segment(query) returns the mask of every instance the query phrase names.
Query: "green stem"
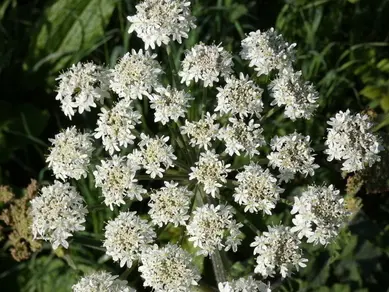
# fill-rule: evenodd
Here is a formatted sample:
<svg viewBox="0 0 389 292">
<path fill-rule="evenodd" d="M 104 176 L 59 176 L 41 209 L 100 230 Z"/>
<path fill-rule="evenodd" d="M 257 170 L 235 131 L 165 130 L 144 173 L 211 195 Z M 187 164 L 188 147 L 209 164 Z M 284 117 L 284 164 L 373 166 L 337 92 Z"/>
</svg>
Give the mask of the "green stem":
<svg viewBox="0 0 389 292">
<path fill-rule="evenodd" d="M 222 283 L 227 281 L 227 277 L 219 250 L 217 250 L 211 255 L 211 259 L 213 268 L 217 283 Z"/>
</svg>

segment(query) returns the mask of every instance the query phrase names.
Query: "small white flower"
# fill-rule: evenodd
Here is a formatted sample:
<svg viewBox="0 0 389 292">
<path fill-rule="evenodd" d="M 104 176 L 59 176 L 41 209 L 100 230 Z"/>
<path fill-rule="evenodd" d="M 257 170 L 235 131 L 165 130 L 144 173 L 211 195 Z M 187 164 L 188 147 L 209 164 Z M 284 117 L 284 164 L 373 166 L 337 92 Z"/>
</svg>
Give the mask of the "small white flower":
<svg viewBox="0 0 389 292">
<path fill-rule="evenodd" d="M 281 181 L 285 181 L 287 182 L 292 179 L 296 173 L 300 173 L 306 176 L 308 175 L 313 176 L 315 170 L 320 166 L 314 163 L 314 157 L 313 150 L 310 146 L 310 137 L 302 135 L 296 132 L 292 134 L 280 137 L 276 136 L 271 139 L 270 145 L 273 151 L 267 157 L 269 160 L 269 166 L 275 167 L 279 168 L 280 173 L 279 177 Z"/>
<path fill-rule="evenodd" d="M 95 185 L 102 188 L 102 194 L 104 198 L 104 203 L 113 211 L 113 205 L 119 206 L 125 203 L 124 198 L 142 200 L 142 194 L 146 193 L 142 186 L 138 185 L 135 176 L 136 172 L 139 168 L 139 166 L 133 163 L 129 163 L 126 158 L 115 155 L 110 159 L 102 160 L 101 165 L 97 165 L 96 169 L 93 173 L 95 177 Z"/>
<path fill-rule="evenodd" d="M 138 145 L 141 149 L 138 151 L 134 150 L 132 158 L 138 157 L 140 164 L 146 169 L 146 173 L 150 175 L 151 178 L 159 177 L 163 177 L 165 170 L 173 166 L 173 161 L 178 158 L 173 154 L 173 147 L 167 144 L 169 137 L 164 137 L 164 136 L 153 138 L 151 138 L 143 133 L 141 135 L 141 140 Z M 164 168 L 161 167 L 161 163 L 162 164 Z"/>
<path fill-rule="evenodd" d="M 142 50 L 137 51 L 133 50 L 130 53 L 126 53 L 111 71 L 110 88 L 121 98 L 141 99 L 145 96 L 149 97 L 153 88 L 159 87 L 159 78 L 163 71 L 158 61 L 154 60 L 157 55 L 155 54 L 150 54 L 147 50 L 144 54 Z"/>
<path fill-rule="evenodd" d="M 293 269 L 299 270 L 299 267 L 306 267 L 306 263 L 308 260 L 302 257 L 302 252 L 300 248 L 300 241 L 295 233 L 291 232 L 290 227 L 281 226 L 272 227 L 268 225 L 268 232 L 263 232 L 262 236 L 256 236 L 254 241 L 250 246 L 255 247 L 254 251 L 254 255 L 257 255 L 257 265 L 254 272 L 261 274 L 264 278 L 269 277 L 273 277 L 278 271 L 283 278 L 290 275 Z"/>
<path fill-rule="evenodd" d="M 64 180 L 68 178 L 73 178 L 77 180 L 87 175 L 87 168 L 89 165 L 93 150 L 94 150 L 90 135 L 86 133 L 82 134 L 73 126 L 57 134 L 54 139 L 48 139 L 52 144 L 50 153 L 46 160 L 53 172 L 56 178 Z"/>
<path fill-rule="evenodd" d="M 266 285 L 266 284 L 260 281 L 256 280 L 251 276 L 246 277 L 248 278 L 240 278 L 236 280 L 230 281 L 231 282 L 218 283 L 218 286 L 219 292 L 271 292 L 270 285 Z"/>
<path fill-rule="evenodd" d="M 48 241 L 52 244 L 53 249 L 57 249 L 60 245 L 67 249 L 69 247 L 69 243 L 67 242 L 67 238 L 72 236 L 73 232 L 85 230 L 84 224 L 86 215 L 88 212 L 84 205 L 82 196 L 77 192 L 75 188 L 66 183 L 62 183 L 59 181 L 55 181 L 53 185 L 42 188 L 40 196 L 34 198 L 31 202 L 32 226 L 32 231 L 34 238 L 42 239 Z"/>
<path fill-rule="evenodd" d="M 92 63 L 93 62 L 74 64 L 66 71 L 59 76 L 56 80 L 59 80 L 59 86 L 58 86 L 56 99 L 60 101 L 62 110 L 66 116 L 67 116 L 71 119 L 77 110 L 80 114 L 86 111 L 90 111 L 90 107 L 96 107 L 96 103 L 103 103 L 104 98 L 109 98 L 109 84 L 108 71 L 102 67 Z"/>
<path fill-rule="evenodd" d="M 258 118 L 263 109 L 263 103 L 261 99 L 263 91 L 260 87 L 256 86 L 255 83 L 242 73 L 240 73 L 239 79 L 232 75 L 226 79 L 226 85 L 223 87 L 218 87 L 217 90 L 219 91 L 217 95 L 217 106 L 214 111 L 219 111 L 224 114 L 229 114 L 229 113 L 234 115 L 238 114 L 241 118 L 249 116 L 255 114 Z"/>
<path fill-rule="evenodd" d="M 218 138 L 224 141 L 226 148 L 225 152 L 232 156 L 235 154 L 240 156 L 242 151 L 252 157 L 259 154 L 257 148 L 262 146 L 265 144 L 265 140 L 262 134 L 261 134 L 263 130 L 261 129 L 259 124 L 255 124 L 254 120 L 250 120 L 248 124 L 241 120 L 234 118 L 229 118 L 230 123 L 219 131 Z"/>
<path fill-rule="evenodd" d="M 203 118 L 198 121 L 194 122 L 185 121 L 185 126 L 181 126 L 181 134 L 186 135 L 190 138 L 190 145 L 194 147 L 197 145 L 201 148 L 208 149 L 208 147 L 212 146 L 212 141 L 216 139 L 219 129 L 220 125 L 216 121 L 216 114 L 211 115 L 208 111 Z"/>
<path fill-rule="evenodd" d="M 159 248 L 155 245 L 151 248 L 146 249 L 141 255 L 141 259 L 142 265 L 138 268 L 144 281 L 144 287 L 151 287 L 154 292 L 191 292 L 201 278 L 199 273 L 194 264 L 191 256 L 189 253 L 178 246 L 168 243 L 165 247 Z"/>
<path fill-rule="evenodd" d="M 104 270 L 99 272 L 95 272 L 86 276 L 82 277 L 78 283 L 72 286 L 72 291 L 75 292 L 135 292 L 137 291 L 127 286 L 127 281 L 119 280 L 117 275 L 112 275 Z"/>
<path fill-rule="evenodd" d="M 187 227 L 187 231 L 189 236 L 189 241 L 194 241 L 194 246 L 200 249 L 197 253 L 198 254 L 206 256 L 211 255 L 217 250 L 227 250 L 231 249 L 235 252 L 237 251 L 237 247 L 241 244 L 242 238 L 242 234 L 240 228 L 244 226 L 240 223 L 237 223 L 233 218 L 234 211 L 231 206 L 223 205 L 214 206 L 206 204 L 194 210 L 191 220 Z"/>
<path fill-rule="evenodd" d="M 211 194 L 212 197 L 216 197 L 219 193 L 219 189 L 224 185 L 222 184 L 227 182 L 227 176 L 229 171 L 230 164 L 226 164 L 221 160 L 219 160 L 219 156 L 213 151 L 207 151 L 200 154 L 199 161 L 195 163 L 195 167 L 191 167 L 191 172 L 189 175 L 189 180 L 193 180 L 195 179 L 204 186 L 204 190 L 206 194 Z"/>
<path fill-rule="evenodd" d="M 376 155 L 383 149 L 377 136 L 372 133 L 372 128 L 373 124 L 369 121 L 369 116 L 360 114 L 352 115 L 348 109 L 346 112 L 339 111 L 338 113 L 327 122 L 332 128 L 327 128 L 328 133 L 325 144 L 329 148 L 323 152 L 328 155 L 327 161 L 338 160 L 344 160 L 342 170 L 347 172 L 351 172 L 361 170 L 368 166 L 372 166 L 375 162 L 380 161 L 380 156 Z"/>
<path fill-rule="evenodd" d="M 186 222 L 189 218 L 188 212 L 190 208 L 190 201 L 193 196 L 193 192 L 189 191 L 186 187 L 182 186 L 178 186 L 178 183 L 170 182 L 164 182 L 165 186 L 150 194 L 150 199 L 149 203 L 150 209 L 149 214 L 153 222 L 161 227 L 165 224 L 171 223 L 175 226 L 186 225 Z"/>
<path fill-rule="evenodd" d="M 133 16 L 128 16 L 127 19 L 132 23 L 129 29 L 128 33 L 135 31 L 145 44 L 145 49 L 151 48 L 155 50 L 155 45 L 160 46 L 163 44 L 167 45 L 171 40 L 176 41 L 181 44 L 183 38 L 188 38 L 188 33 L 190 29 L 195 28 L 194 19 L 190 12 L 190 2 L 185 0 L 144 0 L 136 6 L 137 13 Z"/>
<path fill-rule="evenodd" d="M 194 98 L 189 94 L 184 91 L 180 91 L 169 86 L 167 88 L 161 87 L 154 90 L 158 93 L 153 95 L 149 96 L 150 103 L 150 107 L 155 110 L 154 121 L 156 122 L 160 122 L 164 125 L 171 120 L 176 122 L 180 117 L 184 117 L 190 102 Z"/>
<path fill-rule="evenodd" d="M 295 72 L 291 68 L 281 70 L 276 78 L 269 84 L 270 96 L 274 98 L 274 99 L 270 105 L 285 106 L 284 115 L 293 120 L 300 118 L 310 119 L 313 115 L 318 106 L 317 101 L 319 94 L 311 83 L 304 81 L 301 71 Z"/>
<path fill-rule="evenodd" d="M 234 196 L 235 201 L 241 205 L 245 206 L 244 212 L 256 213 L 262 211 L 271 216 L 271 210 L 275 208 L 276 204 L 279 199 L 279 196 L 284 190 L 278 186 L 276 178 L 270 173 L 268 169 L 264 170 L 258 164 L 252 163 L 250 165 L 244 166 L 245 170 L 237 174 L 236 178 L 238 181 L 238 185 L 235 189 Z"/>
<path fill-rule="evenodd" d="M 231 54 L 223 49 L 224 48 L 214 45 L 205 45 L 201 43 L 194 46 L 191 50 L 187 51 L 184 59 L 182 62 L 182 69 L 177 74 L 182 78 L 180 83 L 185 83 L 188 87 L 192 80 L 198 81 L 202 80 L 204 84 L 204 87 L 212 87 L 214 82 L 219 82 L 219 76 L 224 78 L 231 75 L 233 63 Z"/>
<path fill-rule="evenodd" d="M 127 99 L 121 99 L 112 109 L 108 110 L 102 108 L 98 119 L 94 137 L 97 138 L 101 138 L 105 149 L 107 151 L 112 155 L 116 151 L 120 151 L 120 147 L 126 147 L 130 144 L 133 144 L 136 137 L 131 132 L 140 121 L 141 117 L 141 114 L 133 109 L 132 102 Z"/>
<path fill-rule="evenodd" d="M 290 230 L 293 232 L 298 232 L 299 238 L 306 237 L 308 243 L 310 243 L 326 245 L 332 241 L 338 234 L 340 227 L 344 225 L 348 216 L 348 212 L 344 200 L 339 194 L 339 190 L 334 189 L 333 184 L 327 187 L 325 186 L 320 187 L 312 186 L 308 186 L 308 190 L 302 193 L 301 198 L 295 197 L 295 202 L 291 214 L 296 214 L 293 220 L 292 220 L 295 226 Z"/>
<path fill-rule="evenodd" d="M 286 67 L 290 67 L 295 59 L 295 55 L 294 48 L 297 44 L 290 44 L 284 41 L 283 37 L 272 28 L 264 32 L 258 30 L 254 32 L 250 32 L 248 36 L 241 42 L 242 48 L 241 54 L 242 59 L 251 61 L 250 62 L 249 66 L 254 68 L 258 73 L 258 77 L 263 74 L 268 75 L 271 71 L 276 69 L 281 70 Z"/>
<path fill-rule="evenodd" d="M 129 268 L 132 266 L 133 262 L 138 260 L 142 251 L 152 244 L 156 235 L 150 224 L 145 220 L 136 215 L 136 212 L 120 212 L 118 216 L 114 220 L 110 220 L 105 227 L 105 238 L 103 245 L 106 249 L 106 254 L 112 257 L 113 261 L 120 263 L 120 268 L 125 265 Z"/>
</svg>

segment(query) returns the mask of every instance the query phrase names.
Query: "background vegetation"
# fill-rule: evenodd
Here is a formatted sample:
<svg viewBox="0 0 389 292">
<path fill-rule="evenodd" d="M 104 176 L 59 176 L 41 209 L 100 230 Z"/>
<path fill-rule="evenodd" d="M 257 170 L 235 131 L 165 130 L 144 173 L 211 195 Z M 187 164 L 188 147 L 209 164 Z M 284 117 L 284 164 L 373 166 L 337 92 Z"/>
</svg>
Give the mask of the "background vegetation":
<svg viewBox="0 0 389 292">
<path fill-rule="evenodd" d="M 56 78 L 59 71 L 80 60 L 90 60 L 112 66 L 121 55 L 133 48 L 139 48 L 143 45 L 136 36 L 127 34 L 128 24 L 125 16 L 134 14 L 135 0 L 2 0 L 0 7 L 0 185 L 10 185 L 15 195 L 15 200 L 23 196 L 23 190 L 33 177 L 40 185 L 54 180 L 44 163 L 49 139 L 70 123 L 61 112 L 55 97 Z M 316 84 L 321 94 L 319 115 L 321 126 L 313 135 L 317 142 L 324 133 L 326 119 L 339 110 L 351 109 L 356 112 L 367 111 L 376 116 L 377 128 L 386 142 L 389 128 L 389 0 L 212 0 L 193 0 L 193 9 L 198 25 L 184 46 L 190 47 L 198 41 L 222 43 L 228 50 L 239 51 L 240 39 L 251 30 L 266 29 L 274 26 L 291 42 L 297 42 L 298 63 L 307 79 Z M 386 149 L 382 163 L 369 172 L 341 178 L 337 173 L 323 173 L 321 181 L 330 180 L 350 196 L 356 196 L 351 202 L 362 207 L 345 232 L 324 252 L 314 248 L 308 249 L 310 265 L 287 281 L 274 284 L 282 291 L 387 291 L 389 263 L 389 156 Z M 84 248 L 73 247 L 71 254 L 59 252 L 55 254 L 44 244 L 40 253 L 33 253 L 30 260 L 18 262 L 12 258 L 10 252 L 11 244 L 7 236 L 13 227 L 2 225 L 5 236 L 0 244 L 0 282 L 2 291 L 67 291 L 83 271 L 106 266 L 120 275 L 120 269 L 106 258 L 103 251 L 91 247 L 100 239 L 102 227 L 112 213 L 100 210 L 91 212 L 92 219 L 88 230 L 95 231 L 96 237 L 78 235 L 76 239 L 84 243 Z M 231 273 L 237 276 L 243 274 L 252 264 L 243 250 L 234 258 L 239 262 L 231 268 Z M 90 206 L 97 204 L 98 200 L 90 180 L 84 180 L 78 186 Z M 312 133 L 316 126 L 315 122 L 297 126 L 302 131 Z M 73 123 L 87 125 L 91 121 L 84 116 L 78 116 Z M 286 131 L 293 126 L 284 123 L 279 132 Z M 210 263 L 204 260 L 201 264 L 207 270 Z M 0 201 L 0 210 L 10 206 Z"/>
</svg>

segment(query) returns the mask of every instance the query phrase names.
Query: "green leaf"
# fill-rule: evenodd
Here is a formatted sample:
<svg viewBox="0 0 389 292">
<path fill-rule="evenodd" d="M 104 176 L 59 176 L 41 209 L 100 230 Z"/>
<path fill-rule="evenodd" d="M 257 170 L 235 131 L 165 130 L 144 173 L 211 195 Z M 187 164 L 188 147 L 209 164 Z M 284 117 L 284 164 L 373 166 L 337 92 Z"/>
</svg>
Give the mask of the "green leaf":
<svg viewBox="0 0 389 292">
<path fill-rule="evenodd" d="M 47 7 L 44 12 L 32 41 L 30 49 L 30 55 L 25 64 L 26 69 L 38 70 L 43 65 L 48 63 L 53 67 L 52 71 L 56 72 L 72 63 L 78 62 L 85 55 L 87 51 L 97 43 L 104 37 L 104 30 L 109 21 L 115 7 L 117 1 L 107 0 L 59 0 L 54 2 L 51 6 Z"/>
<path fill-rule="evenodd" d="M 387 57 L 386 59 L 382 59 L 377 65 L 377 69 L 378 69 L 383 72 L 389 72 L 389 60 Z"/>
<path fill-rule="evenodd" d="M 246 14 L 247 14 L 248 10 L 245 5 L 239 4 L 237 5 L 233 5 L 230 9 L 229 19 L 231 22 L 235 22 L 236 21 L 240 18 Z"/>
<path fill-rule="evenodd" d="M 375 99 L 378 98 L 381 94 L 381 90 L 378 88 L 374 86 L 367 86 L 363 88 L 360 93 L 364 96 L 371 99 Z"/>
</svg>

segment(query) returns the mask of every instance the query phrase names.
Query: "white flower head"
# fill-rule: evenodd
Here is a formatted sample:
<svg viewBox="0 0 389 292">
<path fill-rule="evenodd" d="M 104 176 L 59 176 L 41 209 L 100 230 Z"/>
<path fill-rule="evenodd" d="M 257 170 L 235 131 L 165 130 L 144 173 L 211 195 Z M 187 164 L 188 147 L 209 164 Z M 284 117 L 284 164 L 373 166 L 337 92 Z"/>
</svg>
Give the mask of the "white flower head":
<svg viewBox="0 0 389 292">
<path fill-rule="evenodd" d="M 310 146 L 310 137 L 302 135 L 296 132 L 292 134 L 280 137 L 276 136 L 272 138 L 270 144 L 272 151 L 267 157 L 269 160 L 269 166 L 275 167 L 279 168 L 280 174 L 278 177 L 283 181 L 287 182 L 292 179 L 296 173 L 300 173 L 306 176 L 308 175 L 313 176 L 315 170 L 320 166 L 314 163 L 315 158 L 314 157 L 313 150 Z"/>
<path fill-rule="evenodd" d="M 219 129 L 220 125 L 216 121 L 216 114 L 211 115 L 208 111 L 203 118 L 198 121 L 194 122 L 185 121 L 185 126 L 180 127 L 181 134 L 186 135 L 190 138 L 190 145 L 194 147 L 197 145 L 201 148 L 208 149 L 208 147 L 212 146 L 212 141 L 216 139 Z"/>
<path fill-rule="evenodd" d="M 297 271 L 301 267 L 306 267 L 306 263 L 308 260 L 302 257 L 302 252 L 300 248 L 300 241 L 295 233 L 292 232 L 289 227 L 286 227 L 281 225 L 273 227 L 268 226 L 268 232 L 263 232 L 262 236 L 256 236 L 254 241 L 250 246 L 255 247 L 254 251 L 254 255 L 257 255 L 257 265 L 254 272 L 261 274 L 264 278 L 269 277 L 273 277 L 278 271 L 283 278 L 291 274 L 294 267 Z"/>
<path fill-rule="evenodd" d="M 250 62 L 249 66 L 254 68 L 258 76 L 263 74 L 267 75 L 272 71 L 276 69 L 281 70 L 286 67 L 290 67 L 295 59 L 295 55 L 294 48 L 297 44 L 290 44 L 284 41 L 283 37 L 272 28 L 263 32 L 259 30 L 250 33 L 246 38 L 242 40 L 242 50 L 240 54 L 242 59 L 251 61 Z"/>
<path fill-rule="evenodd" d="M 311 83 L 304 81 L 301 70 L 296 72 L 291 68 L 281 70 L 276 78 L 269 84 L 270 96 L 274 99 L 270 105 L 285 106 L 284 115 L 294 121 L 299 118 L 310 119 L 313 115 L 318 106 L 317 101 L 319 94 Z"/>
<path fill-rule="evenodd" d="M 308 243 L 310 243 L 326 245 L 332 241 L 338 234 L 339 229 L 347 222 L 348 212 L 344 200 L 339 194 L 339 190 L 336 190 L 333 185 L 327 186 L 323 186 L 319 187 L 315 186 L 308 186 L 308 190 L 302 193 L 301 197 L 295 197 L 295 202 L 291 214 L 296 214 L 293 220 L 292 220 L 295 226 L 290 230 L 293 232 L 298 232 L 299 238 L 306 237 Z"/>
<path fill-rule="evenodd" d="M 52 144 L 50 153 L 46 160 L 46 161 L 57 179 L 65 180 L 68 178 L 73 178 L 77 180 L 87 175 L 87 168 L 89 165 L 93 150 L 92 140 L 90 135 L 86 133 L 82 135 L 74 126 L 64 130 L 56 135 L 54 139 L 48 139 Z"/>
<path fill-rule="evenodd" d="M 96 103 L 103 103 L 104 98 L 109 98 L 109 85 L 108 70 L 91 62 L 85 63 L 78 63 L 73 65 L 66 71 L 59 76 L 56 80 L 59 80 L 59 86 L 58 86 L 56 99 L 60 101 L 62 110 L 66 116 L 67 116 L 71 119 L 75 112 L 83 113 L 85 111 L 90 111 L 92 107 L 96 107 Z"/>
<path fill-rule="evenodd" d="M 173 161 L 178 158 L 173 154 L 173 147 L 167 144 L 169 137 L 160 136 L 160 137 L 152 138 L 142 132 L 141 136 L 141 140 L 138 145 L 140 149 L 139 151 L 134 151 L 133 157 L 138 156 L 139 162 L 150 176 L 152 178 L 158 177 L 162 177 L 166 169 L 173 166 Z"/>
<path fill-rule="evenodd" d="M 169 86 L 167 88 L 161 87 L 154 89 L 157 93 L 149 96 L 150 103 L 150 107 L 155 110 L 154 121 L 156 122 L 160 122 L 164 125 L 171 120 L 176 122 L 180 117 L 184 117 L 190 102 L 194 98 L 189 94 L 184 91 L 180 91 Z"/>
<path fill-rule="evenodd" d="M 235 115 L 238 114 L 241 118 L 249 116 L 255 114 L 258 118 L 263 109 L 263 103 L 261 99 L 263 91 L 264 90 L 259 87 L 256 84 L 241 72 L 239 79 L 232 75 L 226 78 L 226 85 L 223 87 L 218 87 L 217 90 L 219 91 L 217 95 L 217 106 L 214 111 L 219 111 L 224 114 L 231 114 Z"/>
<path fill-rule="evenodd" d="M 190 201 L 193 196 L 193 192 L 189 191 L 186 187 L 182 186 L 178 186 L 178 183 L 164 181 L 165 186 L 155 191 L 150 194 L 150 199 L 149 203 L 150 209 L 149 213 L 151 218 L 154 223 L 161 227 L 165 224 L 172 223 L 174 226 L 185 225 L 190 216 L 188 214 L 190 207 Z"/>
<path fill-rule="evenodd" d="M 234 118 L 229 118 L 229 124 L 225 127 L 220 130 L 218 136 L 219 139 L 225 142 L 226 149 L 225 152 L 232 156 L 235 154 L 240 156 L 242 152 L 252 157 L 259 154 L 258 148 L 265 145 L 265 140 L 262 134 L 261 134 L 263 130 L 261 129 L 260 124 L 255 124 L 254 120 L 250 120 L 248 124 L 241 120 Z"/>
<path fill-rule="evenodd" d="M 133 109 L 132 102 L 127 99 L 122 99 L 111 109 L 109 110 L 102 108 L 98 119 L 94 137 L 97 138 L 101 138 L 105 149 L 107 151 L 112 155 L 116 151 L 120 151 L 120 147 L 126 147 L 130 144 L 133 144 L 136 137 L 131 132 L 140 121 L 141 117 L 141 114 Z"/>
<path fill-rule="evenodd" d="M 270 285 L 266 285 L 266 284 L 260 281 L 256 280 L 251 276 L 246 277 L 248 278 L 240 278 L 236 280 L 230 281 L 231 282 L 218 283 L 218 286 L 219 292 L 271 292 Z"/>
<path fill-rule="evenodd" d="M 201 277 L 193 262 L 191 255 L 180 247 L 169 243 L 165 246 L 160 248 L 156 245 L 145 250 L 141 255 L 141 265 L 139 269 L 141 276 L 144 280 L 144 286 L 150 287 L 157 292 L 191 292 L 197 284 Z"/>
<path fill-rule="evenodd" d="M 207 151 L 200 154 L 199 162 L 198 160 L 195 164 L 195 167 L 191 167 L 191 172 L 189 175 L 189 180 L 193 180 L 195 179 L 204 186 L 204 190 L 206 194 L 211 194 L 212 197 L 216 197 L 219 193 L 219 189 L 224 185 L 222 184 L 227 182 L 227 176 L 229 171 L 230 164 L 225 164 L 224 161 L 220 160 L 218 155 L 213 151 Z"/>
<path fill-rule="evenodd" d="M 42 188 L 40 195 L 31 201 L 32 231 L 34 238 L 42 239 L 48 241 L 52 244 L 53 249 L 57 249 L 60 245 L 67 249 L 70 246 L 67 240 L 75 232 L 85 230 L 84 224 L 86 215 L 88 212 L 84 205 L 84 202 L 82 197 L 73 186 L 70 186 L 69 183 L 63 183 L 59 181 L 55 181 L 54 184 Z"/>
<path fill-rule="evenodd" d="M 372 129 L 373 124 L 369 120 L 368 115 L 352 114 L 348 110 L 345 112 L 340 111 L 327 122 L 332 128 L 327 128 L 328 133 L 325 144 L 329 148 L 323 152 L 328 155 L 327 161 L 338 160 L 344 160 L 342 170 L 347 172 L 351 172 L 361 170 L 368 166 L 372 166 L 376 161 L 380 161 L 380 157 L 378 154 L 383 148 L 380 144 L 379 138 L 373 134 Z"/>
<path fill-rule="evenodd" d="M 142 200 L 142 195 L 147 191 L 137 184 L 137 180 L 135 177 L 136 172 L 139 168 L 139 166 L 133 163 L 128 162 L 125 157 L 114 155 L 112 158 L 101 161 L 101 165 L 97 165 L 96 169 L 93 173 L 95 177 L 95 186 L 102 188 L 102 194 L 104 198 L 104 202 L 112 211 L 114 205 L 119 206 L 125 203 L 124 198 Z"/>
<path fill-rule="evenodd" d="M 135 31 L 145 44 L 145 49 L 151 48 L 155 50 L 155 45 L 160 46 L 163 44 L 167 45 L 171 40 L 176 41 L 181 44 L 183 38 L 188 38 L 188 32 L 196 26 L 194 22 L 195 18 L 190 14 L 190 2 L 185 0 L 144 0 L 136 6 L 137 13 L 135 15 L 126 17 L 131 24 L 128 33 Z"/>
<path fill-rule="evenodd" d="M 120 212 L 118 216 L 114 220 L 110 220 L 105 227 L 105 238 L 103 245 L 106 249 L 106 254 L 112 257 L 113 261 L 120 263 L 120 267 L 126 265 L 129 269 L 133 264 L 133 262 L 139 260 L 141 252 L 152 244 L 156 235 L 151 225 L 146 220 L 142 219 L 134 212 Z"/>
<path fill-rule="evenodd" d="M 272 214 L 271 210 L 275 208 L 276 204 L 279 199 L 279 196 L 284 190 L 278 186 L 277 179 L 270 173 L 268 169 L 263 170 L 259 164 L 252 163 L 244 167 L 244 171 L 240 172 L 236 177 L 238 184 L 234 192 L 234 200 L 241 205 L 245 206 L 244 211 L 246 212 L 255 213 L 262 211 L 266 214 L 270 215 Z"/>
<path fill-rule="evenodd" d="M 99 272 L 95 272 L 86 276 L 82 277 L 78 283 L 72 286 L 72 291 L 75 292 L 136 292 L 135 290 L 127 286 L 127 281 L 122 280 L 118 279 L 118 275 L 113 275 L 105 271 L 101 271 Z"/>
<path fill-rule="evenodd" d="M 144 96 L 149 97 L 152 89 L 160 86 L 159 81 L 159 77 L 163 72 L 161 66 L 155 59 L 157 55 L 155 54 L 151 54 L 147 51 L 143 53 L 143 50 L 136 51 L 132 49 L 131 53 L 126 53 L 111 71 L 110 87 L 120 98 L 142 99 Z"/>
<path fill-rule="evenodd" d="M 233 63 L 231 54 L 223 49 L 222 47 L 215 45 L 205 45 L 201 43 L 194 46 L 191 50 L 187 51 L 184 59 L 182 62 L 182 69 L 177 74 L 182 78 L 180 83 L 185 83 L 188 87 L 192 80 L 198 81 L 202 80 L 204 84 L 204 87 L 212 87 L 214 82 L 218 82 L 220 77 L 224 78 L 231 75 Z"/>
<path fill-rule="evenodd" d="M 223 249 L 227 251 L 231 248 L 235 253 L 239 244 L 240 246 L 242 239 L 242 234 L 240 228 L 244 226 L 240 223 L 237 223 L 233 217 L 234 211 L 231 206 L 223 205 L 215 206 L 206 204 L 194 210 L 192 217 L 187 227 L 187 231 L 189 236 L 189 241 L 193 241 L 195 247 L 199 248 L 198 254 L 206 256 L 211 255 L 217 250 L 221 250 Z"/>
</svg>

